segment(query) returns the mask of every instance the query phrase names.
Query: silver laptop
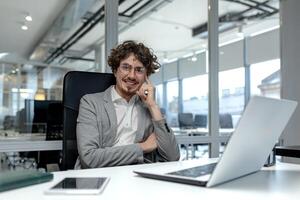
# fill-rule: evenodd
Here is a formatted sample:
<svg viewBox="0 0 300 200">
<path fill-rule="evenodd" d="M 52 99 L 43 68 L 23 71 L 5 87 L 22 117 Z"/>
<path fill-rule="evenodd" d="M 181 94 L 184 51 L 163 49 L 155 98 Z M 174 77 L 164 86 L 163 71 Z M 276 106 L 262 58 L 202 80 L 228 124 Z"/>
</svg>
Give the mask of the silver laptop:
<svg viewBox="0 0 300 200">
<path fill-rule="evenodd" d="M 222 156 L 219 160 L 213 159 L 201 159 L 190 161 L 162 163 L 158 166 L 154 167 L 147 166 L 144 168 L 133 171 L 143 177 L 144 177 L 183 183 L 210 187 L 219 184 L 256 172 L 261 169 L 270 153 L 293 113 L 297 105 L 296 101 L 274 99 L 258 96 L 256 96 L 251 98 L 235 130 L 232 135 Z"/>
</svg>

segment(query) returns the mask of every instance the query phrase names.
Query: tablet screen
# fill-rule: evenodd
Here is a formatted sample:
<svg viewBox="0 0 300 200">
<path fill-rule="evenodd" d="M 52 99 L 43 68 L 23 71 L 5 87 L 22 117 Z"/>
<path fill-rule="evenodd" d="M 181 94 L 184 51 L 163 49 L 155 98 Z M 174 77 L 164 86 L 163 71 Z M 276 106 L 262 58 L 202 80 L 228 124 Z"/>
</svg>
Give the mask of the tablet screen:
<svg viewBox="0 0 300 200">
<path fill-rule="evenodd" d="M 105 182 L 107 178 L 105 177 L 99 177 L 95 178 L 93 177 L 91 178 L 66 178 L 53 187 L 55 189 L 97 189 L 101 187 Z"/>
<path fill-rule="evenodd" d="M 100 193 L 103 189 L 109 179 L 108 177 L 67 177 L 69 178 L 65 178 L 57 184 L 55 185 L 49 190 L 45 193 L 54 193 L 79 194 L 81 193 L 86 194 L 93 194 Z"/>
</svg>

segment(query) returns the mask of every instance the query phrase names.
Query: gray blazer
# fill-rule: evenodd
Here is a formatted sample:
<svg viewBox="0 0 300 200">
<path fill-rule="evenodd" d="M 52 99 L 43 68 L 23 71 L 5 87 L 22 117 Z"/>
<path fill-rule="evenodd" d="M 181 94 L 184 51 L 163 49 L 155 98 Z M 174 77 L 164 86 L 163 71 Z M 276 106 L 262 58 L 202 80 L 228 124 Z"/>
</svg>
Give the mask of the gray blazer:
<svg viewBox="0 0 300 200">
<path fill-rule="evenodd" d="M 77 143 L 79 156 L 75 165 L 75 169 L 94 168 L 127 165 L 149 162 L 166 161 L 175 161 L 179 159 L 180 155 L 178 146 L 174 135 L 172 131 L 168 126 L 165 119 L 157 121 L 152 121 L 148 109 L 144 106 L 139 107 L 142 109 L 146 109 L 146 112 L 138 112 L 138 119 L 143 121 L 139 123 L 134 144 L 131 144 L 123 146 L 111 147 L 116 143 L 117 135 L 117 119 L 111 95 L 112 86 L 105 91 L 101 93 L 90 94 L 83 96 L 80 102 L 79 113 L 77 120 Z M 143 154 L 143 151 L 137 143 L 145 141 L 152 131 L 156 133 L 157 143 L 158 148 L 154 151 L 148 154 Z"/>
</svg>

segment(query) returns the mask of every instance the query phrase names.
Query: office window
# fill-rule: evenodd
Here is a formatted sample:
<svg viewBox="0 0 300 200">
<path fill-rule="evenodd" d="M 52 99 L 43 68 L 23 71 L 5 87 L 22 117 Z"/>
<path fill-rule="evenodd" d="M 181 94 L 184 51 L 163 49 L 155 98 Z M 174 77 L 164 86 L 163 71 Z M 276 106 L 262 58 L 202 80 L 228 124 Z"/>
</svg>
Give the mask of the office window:
<svg viewBox="0 0 300 200">
<path fill-rule="evenodd" d="M 183 97 L 183 112 L 188 113 L 193 113 L 194 115 L 199 114 L 203 114 L 207 115 L 208 109 L 208 76 L 209 75 L 205 74 L 204 75 L 194 76 L 196 77 L 187 78 L 183 79 L 182 83 Z"/>
<path fill-rule="evenodd" d="M 23 118 L 30 115 L 28 113 L 24 114 L 26 101 L 33 100 L 43 101 L 48 100 L 62 100 L 62 86 L 63 78 L 65 74 L 68 70 L 63 68 L 59 68 L 51 67 L 51 68 L 40 66 L 36 66 L 28 64 L 19 65 L 5 64 L 1 64 L 7 71 L 3 71 L 0 75 L 2 77 L 0 80 L 1 91 L 0 96 L 0 106 L 1 110 L 0 117 L 0 129 L 8 130 L 13 132 L 17 132 L 21 130 L 20 126 L 25 126 L 24 122 L 25 123 L 31 123 L 28 118 L 26 122 L 25 122 Z M 29 129 L 25 129 L 30 133 Z"/>
<path fill-rule="evenodd" d="M 280 98 L 280 59 L 274 59 L 276 60 L 272 60 L 255 64 L 251 65 L 250 69 L 251 95 L 259 95 L 276 98 Z"/>
<path fill-rule="evenodd" d="M 163 106 L 163 85 L 161 84 L 157 85 L 155 87 L 155 96 L 157 104 L 162 108 Z"/>
<path fill-rule="evenodd" d="M 174 127 L 178 126 L 178 105 L 178 81 L 172 81 L 167 83 L 167 107 L 166 114 L 169 125 Z"/>
<path fill-rule="evenodd" d="M 183 144 L 185 145 L 180 145 L 180 160 L 198 159 L 199 158 L 209 158 L 209 144 Z"/>
<path fill-rule="evenodd" d="M 244 68 L 240 67 L 242 68 L 238 68 L 219 72 L 219 105 L 220 103 L 219 111 L 221 115 L 220 116 L 220 128 L 227 128 L 231 127 L 230 121 L 231 121 L 232 121 L 232 125 L 234 128 L 236 124 L 241 115 L 242 112 L 244 108 L 244 89 L 245 83 L 244 72 Z M 225 121 L 227 115 L 229 118 L 229 114 L 231 116 L 232 120 L 227 120 L 229 121 L 227 124 L 222 123 L 223 118 Z"/>
</svg>

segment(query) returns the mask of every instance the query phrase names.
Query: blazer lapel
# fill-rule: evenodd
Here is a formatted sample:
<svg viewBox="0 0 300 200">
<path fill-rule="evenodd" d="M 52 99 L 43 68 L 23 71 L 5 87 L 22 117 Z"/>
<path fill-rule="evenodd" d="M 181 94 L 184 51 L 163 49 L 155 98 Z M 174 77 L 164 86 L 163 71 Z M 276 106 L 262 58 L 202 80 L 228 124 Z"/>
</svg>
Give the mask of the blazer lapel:
<svg viewBox="0 0 300 200">
<path fill-rule="evenodd" d="M 140 104 L 139 105 L 138 108 L 137 112 L 138 110 L 137 116 L 138 122 L 137 133 L 135 139 L 135 143 L 140 142 L 143 140 L 145 128 L 146 122 L 145 111 L 142 109 L 144 109 L 142 103 L 140 101 L 136 103 Z"/>
<path fill-rule="evenodd" d="M 111 92 L 112 87 L 114 87 L 115 86 L 111 86 L 108 90 L 106 90 L 104 95 L 104 99 L 105 105 L 104 103 L 105 112 L 108 114 L 109 118 L 111 124 L 113 137 L 111 138 L 115 139 L 117 135 L 117 119 L 115 109 L 112 101 Z"/>
</svg>

